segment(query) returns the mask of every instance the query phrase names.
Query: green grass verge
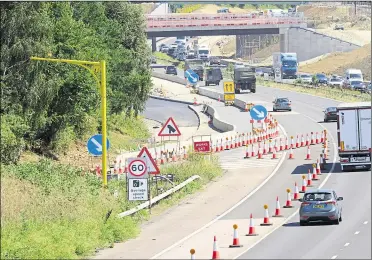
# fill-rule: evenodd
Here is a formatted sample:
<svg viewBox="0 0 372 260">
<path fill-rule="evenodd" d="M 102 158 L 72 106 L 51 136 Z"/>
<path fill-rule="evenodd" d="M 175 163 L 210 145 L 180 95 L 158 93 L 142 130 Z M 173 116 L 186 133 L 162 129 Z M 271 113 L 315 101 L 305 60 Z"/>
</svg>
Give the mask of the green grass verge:
<svg viewBox="0 0 372 260">
<path fill-rule="evenodd" d="M 175 11 L 178 13 L 191 13 L 201 8 L 203 6 L 200 4 L 187 4 L 182 7 L 183 8 L 179 8 Z"/>
<path fill-rule="evenodd" d="M 367 101 L 371 101 L 371 96 L 368 94 L 350 90 L 346 89 L 341 90 L 339 89 L 322 86 L 318 88 L 310 88 L 302 86 L 291 85 L 287 84 L 283 84 L 270 81 L 266 81 L 260 78 L 257 78 L 257 83 L 263 86 L 285 90 L 289 90 L 301 93 L 305 93 L 315 95 L 320 97 L 324 97 L 334 99 L 338 101 L 345 102 L 354 102 Z"/>
<path fill-rule="evenodd" d="M 102 189 L 100 180 L 93 176 L 73 167 L 59 164 L 49 160 L 43 160 L 39 162 L 25 163 L 17 165 L 1 166 L 1 174 L 2 189 L 1 196 L 2 202 L 1 229 L 2 233 L 1 246 L 1 259 L 78 259 L 94 254 L 95 249 L 112 246 L 114 242 L 124 241 L 135 236 L 139 233 L 139 224 L 149 217 L 148 210 L 143 210 L 133 216 L 117 219 L 117 214 L 134 207 L 137 203 L 126 201 L 125 188 L 125 181 L 110 181 L 108 189 Z M 195 181 L 170 197 L 162 201 L 153 210 L 158 212 L 162 209 L 173 205 L 183 197 L 199 189 L 207 182 L 223 174 L 215 156 L 209 161 L 199 155 L 192 155 L 187 161 L 162 168 L 162 173 L 174 173 L 178 184 L 196 173 L 203 178 L 199 181 Z M 160 187 L 170 188 L 169 184 L 159 184 Z M 113 196 L 115 191 L 119 193 L 118 197 Z M 105 217 L 112 210 L 110 218 Z"/>
<path fill-rule="evenodd" d="M 184 62 L 182 61 L 178 61 L 178 60 L 173 58 L 166 54 L 161 52 L 154 52 L 153 55 L 158 59 L 156 60 L 161 61 L 160 64 L 169 65 L 174 65 L 181 69 L 184 69 Z"/>
</svg>

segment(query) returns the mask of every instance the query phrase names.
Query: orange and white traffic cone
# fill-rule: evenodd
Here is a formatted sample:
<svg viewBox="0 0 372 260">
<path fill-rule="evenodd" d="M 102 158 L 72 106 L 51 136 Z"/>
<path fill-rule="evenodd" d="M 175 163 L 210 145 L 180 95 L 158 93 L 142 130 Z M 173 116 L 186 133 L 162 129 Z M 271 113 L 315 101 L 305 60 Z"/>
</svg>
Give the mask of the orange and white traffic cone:
<svg viewBox="0 0 372 260">
<path fill-rule="evenodd" d="M 301 137 L 301 141 L 300 146 L 303 147 L 304 147 L 305 143 L 304 136 L 302 133 Z"/>
<path fill-rule="evenodd" d="M 308 133 L 306 136 L 306 141 L 305 146 L 309 146 L 310 145 L 310 141 Z"/>
<path fill-rule="evenodd" d="M 299 200 L 299 191 L 297 183 L 295 181 L 295 189 L 294 196 L 293 200 Z"/>
<path fill-rule="evenodd" d="M 289 141 L 287 137 L 286 138 L 285 150 L 288 150 L 289 148 Z"/>
<path fill-rule="evenodd" d="M 250 214 L 250 222 L 248 234 L 245 235 L 248 236 L 255 236 L 259 235 L 255 232 L 254 220 L 252 214 Z"/>
<path fill-rule="evenodd" d="M 229 143 L 229 141 L 227 137 L 226 136 L 225 146 L 225 150 L 230 150 Z"/>
<path fill-rule="evenodd" d="M 265 204 L 264 207 L 265 211 L 264 220 L 263 218 L 263 223 L 259 224 L 262 226 L 270 226 L 274 224 L 270 223 L 268 208 L 268 205 Z"/>
<path fill-rule="evenodd" d="M 311 150 L 310 152 L 310 146 L 308 146 L 307 151 L 306 159 L 304 160 L 311 160 L 311 152 L 310 154 Z"/>
<path fill-rule="evenodd" d="M 310 145 L 314 145 L 315 143 L 314 137 L 314 133 L 312 131 L 311 133 L 311 140 Z"/>
<path fill-rule="evenodd" d="M 274 148 L 273 151 L 272 155 L 272 159 L 278 159 L 276 155 L 276 148 Z"/>
<path fill-rule="evenodd" d="M 282 138 L 280 138 L 280 142 L 279 151 L 282 151 L 283 149 L 283 142 Z"/>
<path fill-rule="evenodd" d="M 307 183 L 307 187 L 313 187 L 312 182 L 312 176 L 309 168 L 308 170 Z"/>
<path fill-rule="evenodd" d="M 262 151 L 260 146 L 259 145 L 258 150 L 257 159 L 263 159 L 262 155 Z"/>
<path fill-rule="evenodd" d="M 306 183 L 307 185 L 306 181 L 306 177 L 304 174 L 302 177 L 303 180 L 301 190 L 299 193 L 305 193 L 306 191 Z"/>
<path fill-rule="evenodd" d="M 246 141 L 246 136 L 243 132 L 242 137 L 242 146 L 245 146 L 247 144 Z"/>
<path fill-rule="evenodd" d="M 233 235 L 233 241 L 232 245 L 228 246 L 231 248 L 243 247 L 242 243 L 241 245 L 240 243 L 238 235 L 238 225 L 234 224 L 233 227 L 234 230 Z"/>
<path fill-rule="evenodd" d="M 316 138 L 315 143 L 318 144 L 319 144 L 320 140 L 318 131 L 317 133 L 316 131 Z"/>
<path fill-rule="evenodd" d="M 289 159 L 294 159 L 294 156 L 292 148 L 290 148 L 290 152 L 288 160 Z"/>
<path fill-rule="evenodd" d="M 191 260 L 194 260 L 195 258 L 194 254 L 195 256 L 195 249 L 191 249 L 190 252 L 191 256 Z"/>
<path fill-rule="evenodd" d="M 183 148 L 183 159 L 187 159 L 187 153 L 185 145 Z"/>
<path fill-rule="evenodd" d="M 224 149 L 223 144 L 223 140 L 221 137 L 220 144 L 220 151 L 223 151 Z"/>
<path fill-rule="evenodd" d="M 101 170 L 100 166 L 96 165 L 95 170 L 95 172 L 97 176 L 101 176 Z"/>
<path fill-rule="evenodd" d="M 269 141 L 269 151 L 267 152 L 272 153 L 273 153 L 274 145 L 271 141 L 270 139 Z"/>
<path fill-rule="evenodd" d="M 220 255 L 219 253 L 217 239 L 215 235 L 214 238 L 213 249 L 212 260 L 215 259 L 220 259 Z"/>
<path fill-rule="evenodd" d="M 246 151 L 244 159 L 247 159 L 251 157 L 251 154 L 249 150 L 249 145 L 246 145 Z"/>
<path fill-rule="evenodd" d="M 242 135 L 239 135 L 238 137 L 238 141 L 237 146 L 240 147 L 241 147 L 242 143 L 241 141 Z"/>
<path fill-rule="evenodd" d="M 160 163 L 162 166 L 165 162 L 164 161 L 164 153 L 162 150 L 160 154 L 161 154 L 161 159 Z"/>
<path fill-rule="evenodd" d="M 299 148 L 300 146 L 299 137 L 297 134 L 296 141 L 296 148 Z"/>
<path fill-rule="evenodd" d="M 266 143 L 264 140 L 263 149 L 263 155 L 267 155 Z"/>
<path fill-rule="evenodd" d="M 252 147 L 251 150 L 251 157 L 255 157 L 255 148 L 253 144 L 250 146 Z"/>
<path fill-rule="evenodd" d="M 319 180 L 317 176 L 315 163 L 313 166 L 312 180 L 315 181 Z"/>
<path fill-rule="evenodd" d="M 280 213 L 280 204 L 278 196 L 277 195 L 276 201 L 276 205 L 275 214 L 274 213 L 273 217 L 283 217 Z"/>
<path fill-rule="evenodd" d="M 291 141 L 290 148 L 293 149 L 295 148 L 295 145 L 294 140 L 292 135 L 291 137 Z"/>
<path fill-rule="evenodd" d="M 321 172 L 319 160 L 317 160 L 316 167 L 316 171 L 317 175 L 321 175 Z"/>
<path fill-rule="evenodd" d="M 289 189 L 285 190 L 287 191 L 287 196 L 286 205 L 282 207 L 285 208 L 293 208 L 292 204 L 291 203 L 292 198 L 291 197 L 291 192 L 290 194 L 291 190 Z"/>
</svg>

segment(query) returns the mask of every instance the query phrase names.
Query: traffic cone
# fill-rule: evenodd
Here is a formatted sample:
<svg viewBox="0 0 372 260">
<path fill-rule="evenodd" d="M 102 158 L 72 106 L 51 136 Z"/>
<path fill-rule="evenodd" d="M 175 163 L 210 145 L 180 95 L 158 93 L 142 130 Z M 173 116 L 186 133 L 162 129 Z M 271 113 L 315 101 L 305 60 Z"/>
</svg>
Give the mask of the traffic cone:
<svg viewBox="0 0 372 260">
<path fill-rule="evenodd" d="M 223 151 L 224 149 L 223 144 L 223 140 L 221 137 L 220 144 L 220 151 Z"/>
<path fill-rule="evenodd" d="M 254 157 L 255 157 L 255 148 L 253 144 L 250 146 L 252 147 L 251 151 L 252 149 L 251 156 Z"/>
<path fill-rule="evenodd" d="M 161 156 L 161 159 L 160 164 L 163 165 L 164 163 L 164 152 L 162 151 L 160 152 Z"/>
<path fill-rule="evenodd" d="M 187 147 L 183 146 L 183 159 L 187 159 L 187 153 L 186 148 Z"/>
<path fill-rule="evenodd" d="M 315 143 L 314 137 L 314 133 L 312 131 L 311 133 L 311 140 L 310 145 L 314 145 Z"/>
<path fill-rule="evenodd" d="M 285 150 L 288 150 L 289 148 L 289 142 L 287 136 L 286 139 Z"/>
<path fill-rule="evenodd" d="M 191 260 L 194 260 L 195 258 L 194 254 L 195 256 L 195 249 L 191 249 L 190 252 L 191 256 Z"/>
<path fill-rule="evenodd" d="M 302 190 L 298 192 L 300 193 L 305 193 L 306 191 L 306 177 L 304 174 L 302 177 L 303 181 L 301 189 Z"/>
<path fill-rule="evenodd" d="M 296 181 L 295 184 L 295 189 L 294 196 L 293 200 L 299 200 L 299 191 Z"/>
<path fill-rule="evenodd" d="M 275 214 L 274 213 L 273 217 L 283 217 L 280 213 L 280 203 L 277 195 L 276 201 L 276 205 Z"/>
<path fill-rule="evenodd" d="M 289 158 L 287 159 L 294 159 L 294 156 L 292 148 L 290 150 Z"/>
<path fill-rule="evenodd" d="M 280 138 L 280 142 L 279 151 L 282 151 L 283 149 L 283 142 L 282 138 Z"/>
<path fill-rule="evenodd" d="M 315 180 L 319 180 L 317 176 L 316 170 L 316 166 L 314 164 L 313 167 L 312 180 L 317 181 Z"/>
<path fill-rule="evenodd" d="M 305 143 L 304 136 L 302 133 L 301 138 L 301 142 L 300 146 L 303 147 L 304 147 Z"/>
<path fill-rule="evenodd" d="M 272 142 L 270 142 L 272 140 L 269 140 L 269 149 L 269 153 L 273 153 L 274 145 L 273 146 Z"/>
<path fill-rule="evenodd" d="M 273 151 L 272 155 L 272 159 L 277 159 L 276 152 L 276 148 L 274 148 Z"/>
<path fill-rule="evenodd" d="M 291 199 L 292 201 L 291 196 L 291 192 L 290 194 L 291 190 L 289 189 L 285 190 L 287 191 L 287 196 L 286 205 L 282 207 L 285 208 L 293 208 L 292 204 L 291 203 Z"/>
<path fill-rule="evenodd" d="M 243 132 L 242 137 L 242 146 L 245 146 L 247 144 L 246 141 L 246 136 Z"/>
<path fill-rule="evenodd" d="M 259 224 L 262 226 L 270 226 L 274 224 L 270 223 L 269 217 L 268 206 L 269 205 L 264 205 L 265 213 L 263 223 Z"/>
<path fill-rule="evenodd" d="M 295 147 L 293 136 L 291 136 L 291 140 L 290 149 L 294 149 Z"/>
<path fill-rule="evenodd" d="M 100 166 L 96 165 L 95 170 L 97 176 L 101 176 L 101 170 Z"/>
<path fill-rule="evenodd" d="M 175 162 L 176 160 L 176 156 L 174 148 L 172 151 L 172 162 Z M 213 149 L 212 147 L 212 151 L 213 153 Z"/>
<path fill-rule="evenodd" d="M 249 147 L 250 146 L 246 145 L 246 153 L 244 159 L 247 159 L 251 157 L 251 153 L 249 151 Z"/>
<path fill-rule="evenodd" d="M 214 238 L 213 249 L 212 260 L 215 259 L 220 259 L 220 255 L 219 253 L 217 239 L 215 235 Z"/>
<path fill-rule="evenodd" d="M 256 236 L 259 235 L 255 232 L 254 221 L 252 214 L 250 214 L 250 222 L 248 234 L 245 235 L 248 236 Z"/>
<path fill-rule="evenodd" d="M 227 136 L 226 138 L 225 146 L 225 150 L 230 150 Z"/>
<path fill-rule="evenodd" d="M 256 143 L 257 141 L 257 135 L 255 134 L 253 134 L 253 143 Z"/>
<path fill-rule="evenodd" d="M 221 102 L 220 95 L 218 95 L 218 102 Z"/>
<path fill-rule="evenodd" d="M 323 143 L 324 141 L 324 131 L 321 132 L 320 142 Z"/>
<path fill-rule="evenodd" d="M 233 232 L 233 241 L 232 245 L 228 246 L 231 248 L 243 247 L 243 245 L 241 245 L 239 240 L 238 233 L 238 225 L 234 224 L 233 227 L 234 231 Z"/>
<path fill-rule="evenodd" d="M 307 187 L 313 187 L 312 182 L 312 176 L 309 168 L 308 170 L 307 183 Z"/>
<path fill-rule="evenodd" d="M 267 155 L 266 143 L 264 140 L 263 149 L 263 155 Z"/>
<path fill-rule="evenodd" d="M 215 152 L 219 152 L 219 146 L 220 148 L 219 143 L 217 138 L 215 146 Z"/>
<path fill-rule="evenodd" d="M 233 139 L 231 136 L 230 141 L 230 149 L 233 149 L 234 148 L 233 143 Z"/>
<path fill-rule="evenodd" d="M 319 165 L 319 160 L 317 160 L 316 171 L 317 174 L 320 175 L 321 175 L 320 164 Z"/>
<path fill-rule="evenodd" d="M 299 136 L 297 134 L 296 141 L 296 148 L 299 148 L 300 146 L 299 140 Z"/>
<path fill-rule="evenodd" d="M 311 160 L 310 147 L 311 146 L 308 146 L 307 151 L 306 159 L 304 160 Z"/>
<path fill-rule="evenodd" d="M 306 137 L 306 141 L 305 146 L 309 146 L 310 144 L 309 136 L 307 133 Z"/>
<path fill-rule="evenodd" d="M 316 144 L 319 144 L 320 140 L 319 138 L 319 134 L 320 133 L 316 132 L 316 141 L 315 139 Z"/>
</svg>

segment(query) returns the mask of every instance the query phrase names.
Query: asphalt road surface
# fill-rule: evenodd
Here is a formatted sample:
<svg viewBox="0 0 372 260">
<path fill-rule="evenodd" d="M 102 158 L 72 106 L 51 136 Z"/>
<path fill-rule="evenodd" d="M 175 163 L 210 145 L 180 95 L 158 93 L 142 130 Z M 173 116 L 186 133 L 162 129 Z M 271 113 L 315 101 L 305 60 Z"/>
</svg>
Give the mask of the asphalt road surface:
<svg viewBox="0 0 372 260">
<path fill-rule="evenodd" d="M 195 113 L 189 108 L 187 104 L 180 103 L 149 98 L 146 103 L 145 112 L 144 110 L 143 115 L 148 119 L 155 120 L 164 123 L 169 117 L 173 117 L 173 118 L 179 127 L 197 127 L 199 122 L 197 117 Z"/>
<path fill-rule="evenodd" d="M 341 172 L 338 164 L 336 164 L 332 174 L 327 173 L 323 174 L 318 182 L 314 182 L 316 188 L 327 178 L 323 188 L 335 189 L 337 194 L 344 197 L 343 206 L 343 221 L 338 225 L 315 225 L 300 227 L 298 214 L 294 213 L 300 207 L 298 202 L 294 202 L 295 208 L 282 210 L 282 214 L 287 218 L 294 214 L 286 223 L 275 231 L 261 242 L 240 256 L 239 259 L 268 259 L 272 258 L 281 259 L 287 258 L 294 259 L 306 258 L 315 259 L 348 258 L 371 259 L 371 253 L 371 215 L 370 211 L 371 199 L 371 171 Z M 267 102 L 273 101 L 275 97 L 288 97 L 292 102 L 292 112 L 284 112 L 272 113 L 286 130 L 289 136 L 314 131 L 320 131 L 324 128 L 329 132 L 329 147 L 330 151 L 327 172 L 332 169 L 332 159 L 337 155 L 335 150 L 337 139 L 336 122 L 323 123 L 323 111 L 326 107 L 338 105 L 338 101 L 282 90 L 258 86 L 257 93 L 238 94 L 238 98 L 248 101 L 260 100 Z M 311 168 L 311 164 L 304 160 L 307 151 L 304 149 L 294 154 L 298 157 L 294 160 L 286 160 L 281 167 L 276 175 L 257 192 L 245 202 L 225 216 L 224 219 L 247 219 L 250 213 L 257 215 L 263 215 L 263 204 L 272 202 L 273 206 L 276 195 L 280 196 L 282 202 L 285 197 L 285 188 L 293 188 L 294 182 L 301 183 L 301 175 L 307 173 L 307 169 Z M 212 86 L 208 88 L 217 89 L 222 92 L 222 85 L 218 87 Z M 319 155 L 320 151 L 312 151 L 312 156 Z M 220 117 L 224 120 L 229 120 L 229 118 Z M 271 111 L 271 105 L 267 107 Z"/>
</svg>

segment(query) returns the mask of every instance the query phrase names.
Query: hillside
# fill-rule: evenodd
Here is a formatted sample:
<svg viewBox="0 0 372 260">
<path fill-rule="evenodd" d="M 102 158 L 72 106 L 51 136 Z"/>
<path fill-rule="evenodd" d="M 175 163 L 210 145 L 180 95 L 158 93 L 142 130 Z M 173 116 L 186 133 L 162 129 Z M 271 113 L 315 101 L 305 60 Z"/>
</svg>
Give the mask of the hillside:
<svg viewBox="0 0 372 260">
<path fill-rule="evenodd" d="M 342 75 L 346 69 L 351 68 L 361 69 L 367 80 L 371 80 L 371 42 L 361 48 L 347 53 L 334 53 L 329 55 L 325 58 L 311 64 L 300 66 L 300 70 L 304 72 L 312 73 L 319 72 L 323 72 L 327 74 L 337 74 Z"/>
</svg>

